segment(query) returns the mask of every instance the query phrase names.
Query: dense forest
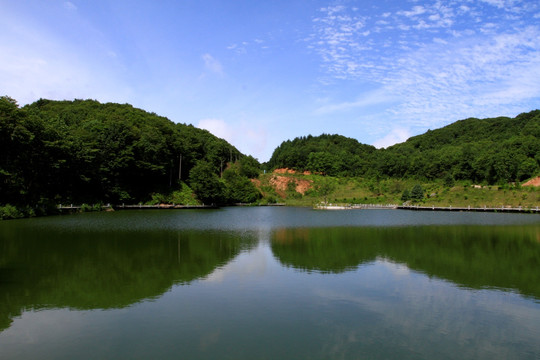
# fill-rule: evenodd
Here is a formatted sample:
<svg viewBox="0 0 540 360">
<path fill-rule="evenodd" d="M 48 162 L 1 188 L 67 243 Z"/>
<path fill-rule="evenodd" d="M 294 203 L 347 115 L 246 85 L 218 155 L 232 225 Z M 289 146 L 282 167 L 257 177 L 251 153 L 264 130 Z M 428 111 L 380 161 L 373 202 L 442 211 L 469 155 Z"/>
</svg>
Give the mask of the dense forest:
<svg viewBox="0 0 540 360">
<path fill-rule="evenodd" d="M 267 164 L 268 168 L 287 167 L 296 170 L 318 172 L 330 175 L 393 178 L 445 179 L 450 182 L 456 180 L 470 180 L 477 183 L 500 184 L 524 180 L 538 173 L 540 161 L 540 109 L 521 114 L 514 118 L 501 117 L 489 119 L 481 119 L 471 118 L 459 121 L 445 127 L 412 137 L 405 142 L 380 150 L 339 135 L 327 135 L 302 137 L 283 142 L 275 151 Z"/>
<path fill-rule="evenodd" d="M 5 96 L 0 98 L 0 206 L 10 204 L 18 207 L 30 205 L 44 208 L 61 203 L 134 203 L 150 201 L 154 196 L 157 202 L 175 194 L 177 203 L 223 203 L 255 201 L 260 195 L 249 179 L 258 176 L 260 163 L 252 157 L 244 155 L 226 141 L 216 137 L 207 131 L 183 124 L 176 124 L 168 119 L 133 107 L 127 104 L 100 103 L 92 100 L 54 101 L 41 99 L 21 108 L 14 99 Z"/>
</svg>

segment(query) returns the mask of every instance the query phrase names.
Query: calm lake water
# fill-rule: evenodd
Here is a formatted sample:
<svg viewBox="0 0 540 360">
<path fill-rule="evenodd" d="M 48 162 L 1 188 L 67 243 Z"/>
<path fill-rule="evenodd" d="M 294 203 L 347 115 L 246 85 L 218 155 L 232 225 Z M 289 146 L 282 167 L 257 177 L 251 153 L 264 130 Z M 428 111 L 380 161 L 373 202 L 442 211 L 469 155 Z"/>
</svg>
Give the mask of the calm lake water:
<svg viewBox="0 0 540 360">
<path fill-rule="evenodd" d="M 428 212 L 389 210 L 320 211 L 303 208 L 263 207 L 192 210 L 118 211 L 0 222 L 0 359 L 540 359 L 540 215 L 515 214 Z"/>
</svg>

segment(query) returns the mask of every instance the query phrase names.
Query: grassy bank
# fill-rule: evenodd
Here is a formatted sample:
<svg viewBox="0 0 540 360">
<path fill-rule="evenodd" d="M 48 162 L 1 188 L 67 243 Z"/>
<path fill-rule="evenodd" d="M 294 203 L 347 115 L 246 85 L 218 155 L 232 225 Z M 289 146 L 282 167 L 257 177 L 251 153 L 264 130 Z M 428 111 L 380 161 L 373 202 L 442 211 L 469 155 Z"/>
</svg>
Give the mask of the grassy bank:
<svg viewBox="0 0 540 360">
<path fill-rule="evenodd" d="M 475 208 L 490 207 L 494 208 L 507 207 L 535 208 L 540 206 L 540 187 L 523 186 L 519 184 L 497 185 L 486 185 L 463 182 L 449 183 L 443 180 L 429 182 L 410 179 L 381 179 L 345 178 L 308 174 L 285 173 L 277 173 L 262 174 L 254 183 L 264 197 L 256 204 L 264 205 L 266 204 L 283 203 L 290 206 L 307 206 L 312 207 L 322 202 L 326 202 L 339 205 L 360 204 L 392 204 L 399 205 L 405 203 L 423 206 L 448 207 L 468 207 Z M 43 205 L 18 207 L 7 204 L 0 206 L 0 220 L 59 214 L 58 206 L 50 203 Z M 150 201 L 145 203 L 149 205 L 156 204 L 199 205 L 191 189 L 186 186 L 181 189 L 167 194 L 154 193 Z M 419 186 L 422 188 L 419 198 L 403 199 L 404 192 L 413 193 L 413 189 Z M 104 210 L 101 204 L 92 206 L 83 204 L 78 211 L 83 212 Z"/>
<path fill-rule="evenodd" d="M 524 207 L 528 208 L 540 206 L 540 189 L 533 187 L 523 187 L 519 184 L 498 186 L 492 185 L 473 184 L 469 182 L 446 183 L 442 180 L 431 182 L 420 181 L 412 179 L 386 179 L 380 180 L 356 178 L 340 178 L 317 175 L 309 175 L 285 173 L 279 174 L 264 174 L 259 177 L 259 187 L 266 200 L 285 203 L 289 205 L 302 206 L 311 206 L 324 201 L 337 204 L 401 204 L 405 202 L 428 206 L 483 207 Z M 405 191 L 411 193 L 416 184 L 422 187 L 422 199 L 408 199 L 402 198 Z"/>
</svg>

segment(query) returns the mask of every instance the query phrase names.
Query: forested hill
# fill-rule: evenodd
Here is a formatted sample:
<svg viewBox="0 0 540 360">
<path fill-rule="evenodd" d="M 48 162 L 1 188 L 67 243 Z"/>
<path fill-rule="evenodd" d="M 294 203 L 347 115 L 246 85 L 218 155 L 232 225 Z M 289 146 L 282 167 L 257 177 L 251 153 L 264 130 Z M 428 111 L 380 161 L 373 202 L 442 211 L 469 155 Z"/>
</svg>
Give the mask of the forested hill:
<svg viewBox="0 0 540 360">
<path fill-rule="evenodd" d="M 358 143 L 356 140 L 336 135 L 307 136 L 284 142 L 276 149 L 268 164 L 270 168 L 287 167 L 299 170 L 316 171 L 334 175 L 401 178 L 408 177 L 431 179 L 444 178 L 450 181 L 464 179 L 476 182 L 501 183 L 524 180 L 538 173 L 540 168 L 540 111 L 537 110 L 521 114 L 514 118 L 501 117 L 488 119 L 469 119 L 458 121 L 445 127 L 412 137 L 405 142 L 385 149 L 377 150 L 373 147 Z"/>
<path fill-rule="evenodd" d="M 33 205 L 45 202 L 58 203 L 64 202 L 81 203 L 105 202 L 116 203 L 135 203 L 149 200 L 154 192 L 167 193 L 175 189 L 182 189 L 187 183 L 201 202 L 220 202 L 244 200 L 230 198 L 225 179 L 219 176 L 229 167 L 228 178 L 231 182 L 250 183 L 247 176 L 257 176 L 259 163 L 251 157 L 241 154 L 234 146 L 204 130 L 198 129 L 190 125 L 176 124 L 166 118 L 133 107 L 127 104 L 100 103 L 92 100 L 58 101 L 41 100 L 20 109 L 15 100 L 5 96 L 0 98 L 0 204 Z"/>
<path fill-rule="evenodd" d="M 372 161 L 376 148 L 372 146 L 359 143 L 357 140 L 339 135 L 332 135 L 324 134 L 316 137 L 310 135 L 306 137 L 299 137 L 292 140 L 287 140 L 274 150 L 273 154 L 267 165 L 270 168 L 282 168 L 284 167 L 299 170 L 307 170 L 322 173 L 329 175 L 354 176 L 359 176 L 367 173 L 372 165 Z"/>
<path fill-rule="evenodd" d="M 523 180 L 534 175 L 539 171 L 540 155 L 540 109 L 521 114 L 514 118 L 503 117 L 483 119 L 470 118 L 465 120 L 458 121 L 440 129 L 429 131 L 424 134 L 410 138 L 405 142 L 378 152 L 379 172 L 390 177 L 421 176 L 430 179 L 445 177 L 452 177 L 456 179 L 468 179 L 475 182 L 504 183 Z"/>
</svg>

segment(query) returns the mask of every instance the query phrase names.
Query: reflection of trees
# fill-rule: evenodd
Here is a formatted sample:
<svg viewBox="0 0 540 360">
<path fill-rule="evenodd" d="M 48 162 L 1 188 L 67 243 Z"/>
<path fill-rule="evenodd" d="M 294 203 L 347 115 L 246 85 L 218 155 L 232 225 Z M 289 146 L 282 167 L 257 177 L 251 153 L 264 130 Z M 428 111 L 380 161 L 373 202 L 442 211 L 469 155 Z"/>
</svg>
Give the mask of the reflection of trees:
<svg viewBox="0 0 540 360">
<path fill-rule="evenodd" d="M 137 232 L 129 231 L 109 233 L 102 232 L 70 233 L 64 234 L 48 231 L 33 235 L 21 233 L 20 229 L 10 234 L 5 231 L 0 234 L 0 329 L 7 327 L 14 316 L 18 316 L 23 309 L 53 308 L 68 307 L 77 309 L 114 308 L 125 307 L 142 300 L 160 296 L 174 284 L 188 283 L 208 275 L 217 267 L 226 263 L 236 256 L 252 239 L 225 232 L 199 231 L 185 231 L 177 233 L 171 231 L 155 232 Z"/>
<path fill-rule="evenodd" d="M 523 294 L 540 299 L 540 243 L 536 240 L 540 233 L 540 226 L 527 226 L 488 227 L 476 226 L 457 227 L 451 226 L 437 226 L 390 228 L 329 228 L 291 229 L 276 231 L 272 238 L 272 249 L 274 254 L 284 265 L 307 271 L 334 272 L 341 272 L 356 268 L 361 264 L 372 261 L 380 257 L 404 264 L 427 275 L 447 279 L 459 285 L 474 288 L 491 287 L 516 290 Z"/>
<path fill-rule="evenodd" d="M 274 232 L 271 243 L 272 251 L 282 264 L 304 270 L 337 273 L 353 269 L 363 263 L 375 260 L 378 251 L 375 243 L 365 232 L 359 233 L 355 229 L 343 228 L 301 228 L 299 229 L 281 229 Z M 362 246 L 357 245 L 362 241 Z"/>
</svg>

